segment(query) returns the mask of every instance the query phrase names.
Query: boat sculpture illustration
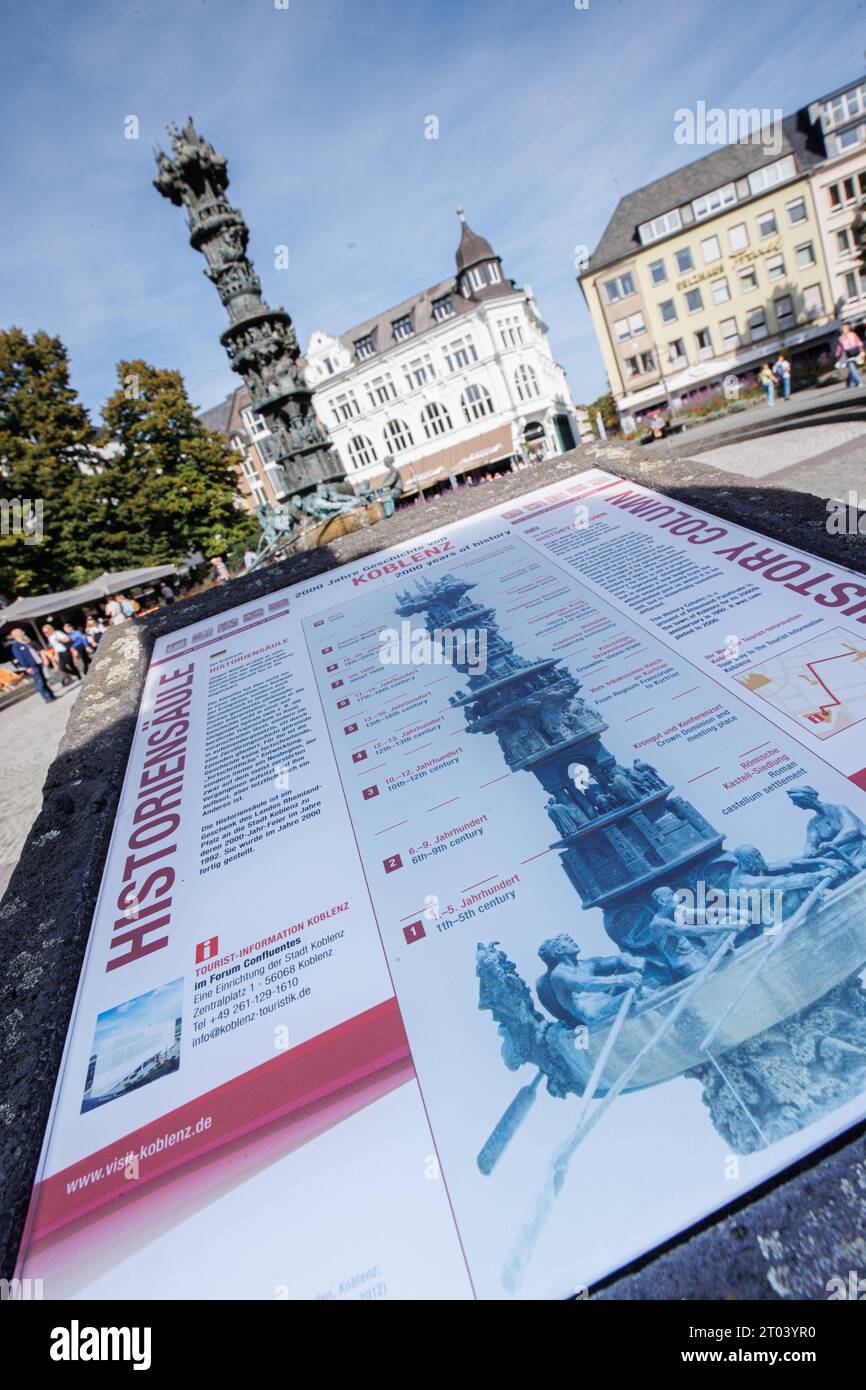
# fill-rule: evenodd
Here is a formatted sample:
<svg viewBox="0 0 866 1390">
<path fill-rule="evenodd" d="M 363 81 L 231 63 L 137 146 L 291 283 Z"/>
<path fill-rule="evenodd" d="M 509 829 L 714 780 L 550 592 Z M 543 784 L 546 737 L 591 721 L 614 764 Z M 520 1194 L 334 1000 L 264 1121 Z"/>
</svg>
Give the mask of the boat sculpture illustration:
<svg viewBox="0 0 866 1390">
<path fill-rule="evenodd" d="M 500 634 L 494 610 L 470 596 L 476 584 L 446 574 L 398 595 L 401 617 L 422 616 L 428 631 L 471 629 L 486 633 L 487 671 L 470 675 L 456 663 L 465 684 L 449 701 L 465 715 L 468 733 L 495 736 L 511 772 L 527 772 L 543 785 L 561 864 L 584 909 L 598 908 L 617 954 L 586 959 L 567 931 L 538 944 L 544 970 L 532 991 L 497 942 L 478 943 L 479 1007 L 494 1015 L 506 1067 L 536 1071 L 492 1129 L 477 1158 L 481 1173 L 490 1174 L 531 1107 L 542 1081 L 551 1097 L 579 1099 L 576 1129 L 550 1170 L 549 1199 L 559 1190 L 571 1155 L 619 1094 L 684 1076 L 700 1084 L 711 1121 L 734 1153 L 754 1152 L 804 1127 L 866 1088 L 866 994 L 858 978 L 866 963 L 866 826 L 848 806 L 825 803 L 816 789 L 801 783 L 776 791 L 809 815 L 805 846 L 784 862 L 768 864 L 756 846 L 725 847 L 725 838 L 650 765 L 639 759 L 624 768 L 602 742 L 609 725 L 580 694 L 581 684 L 557 658 L 528 661 Z M 505 1281 L 514 1285 L 534 1233 L 524 1231 L 523 1248 Z M 697 914 L 682 905 L 702 897 L 723 905 Z M 542 1201 L 533 1229 L 543 1220 Z"/>
</svg>

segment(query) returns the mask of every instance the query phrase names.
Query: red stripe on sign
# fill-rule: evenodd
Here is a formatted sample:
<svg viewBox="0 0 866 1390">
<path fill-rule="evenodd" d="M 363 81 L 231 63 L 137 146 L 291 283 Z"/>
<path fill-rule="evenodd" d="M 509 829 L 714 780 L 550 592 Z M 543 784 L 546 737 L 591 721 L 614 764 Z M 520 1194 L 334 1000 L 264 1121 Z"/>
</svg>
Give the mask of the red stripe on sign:
<svg viewBox="0 0 866 1390">
<path fill-rule="evenodd" d="M 280 1117 L 292 1113 L 410 1055 L 397 1000 L 392 998 L 195 1099 L 44 1180 L 34 1191 L 25 1239 L 36 1240 L 99 1207 L 131 1194 L 143 1182 L 150 1181 Z M 133 1183 L 124 1174 L 124 1156 L 131 1152 L 139 1156 L 138 1176 Z M 186 1134 L 190 1134 L 171 1146 L 165 1142 L 150 1155 L 147 1150 L 170 1135 Z M 198 1127 L 205 1116 L 211 1119 L 206 1131 Z"/>
<path fill-rule="evenodd" d="M 865 767 L 857 772 L 850 775 L 849 778 L 853 783 L 866 792 L 866 767 Z"/>
</svg>

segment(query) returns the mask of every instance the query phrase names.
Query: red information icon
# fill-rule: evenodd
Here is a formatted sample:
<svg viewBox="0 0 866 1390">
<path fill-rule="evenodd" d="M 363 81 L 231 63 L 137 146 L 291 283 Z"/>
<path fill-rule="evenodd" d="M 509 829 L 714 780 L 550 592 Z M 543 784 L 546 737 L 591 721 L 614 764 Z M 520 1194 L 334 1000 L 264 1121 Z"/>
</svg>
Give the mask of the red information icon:
<svg viewBox="0 0 866 1390">
<path fill-rule="evenodd" d="M 403 927 L 403 934 L 407 944 L 412 944 L 417 941 L 423 939 L 426 935 L 425 929 L 423 924 L 420 920 Z"/>
<path fill-rule="evenodd" d="M 353 763 L 359 763 L 367 759 L 367 754 L 366 750 L 362 749 L 352 753 L 352 759 Z"/>
<path fill-rule="evenodd" d="M 382 862 L 386 873 L 391 873 L 403 867 L 403 863 L 401 855 L 397 854 L 387 858 Z"/>
<path fill-rule="evenodd" d="M 214 936 L 206 940 L 196 944 L 195 955 L 195 960 L 196 964 L 200 964 L 214 957 L 218 954 L 218 936 Z"/>
<path fill-rule="evenodd" d="M 379 790 L 378 786 L 374 784 L 373 786 L 366 788 L 362 790 L 362 797 L 366 800 L 371 799 L 379 795 Z"/>
</svg>

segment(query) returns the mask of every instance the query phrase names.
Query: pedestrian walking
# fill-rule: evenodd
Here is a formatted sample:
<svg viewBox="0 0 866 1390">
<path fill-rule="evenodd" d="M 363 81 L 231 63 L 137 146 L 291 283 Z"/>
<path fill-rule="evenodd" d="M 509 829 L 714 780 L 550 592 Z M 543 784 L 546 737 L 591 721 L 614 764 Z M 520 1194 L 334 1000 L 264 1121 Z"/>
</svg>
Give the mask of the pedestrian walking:
<svg viewBox="0 0 866 1390">
<path fill-rule="evenodd" d="M 781 385 L 783 398 L 785 402 L 790 399 L 792 371 L 790 362 L 785 356 L 784 352 L 781 348 L 772 369 L 773 373 Z"/>
<path fill-rule="evenodd" d="M 768 362 L 763 363 L 758 377 L 759 381 L 765 392 L 768 405 L 773 406 L 774 404 L 775 387 L 778 383 L 773 371 Z"/>
<path fill-rule="evenodd" d="M 82 677 L 72 658 L 71 641 L 65 633 L 59 632 L 50 624 L 44 624 L 41 629 L 54 654 L 57 668 L 62 674 L 62 685 L 67 686 L 73 678 L 81 681 Z"/>
<path fill-rule="evenodd" d="M 858 370 L 858 366 L 862 366 L 864 359 L 864 347 L 863 342 L 859 335 L 852 330 L 850 323 L 844 321 L 834 354 L 840 367 L 847 366 L 847 374 L 846 389 L 858 387 L 862 384 Z"/>
<path fill-rule="evenodd" d="M 35 686 L 42 698 L 48 702 L 54 701 L 56 697 L 48 684 L 43 654 L 32 642 L 22 628 L 16 627 L 11 630 L 11 652 L 14 660 L 21 670 L 34 681 Z"/>
<path fill-rule="evenodd" d="M 91 654 L 95 647 L 84 631 L 74 627 L 72 623 L 66 622 L 63 626 L 63 630 L 70 643 L 71 653 L 76 663 L 80 663 L 85 674 L 90 666 Z"/>
</svg>

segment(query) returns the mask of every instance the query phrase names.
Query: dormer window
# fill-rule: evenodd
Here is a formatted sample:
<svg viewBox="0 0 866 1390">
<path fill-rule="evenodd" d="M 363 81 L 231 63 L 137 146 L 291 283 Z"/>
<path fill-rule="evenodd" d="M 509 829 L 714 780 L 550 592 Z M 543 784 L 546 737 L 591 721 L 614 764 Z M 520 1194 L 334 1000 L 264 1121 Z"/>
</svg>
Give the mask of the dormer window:
<svg viewBox="0 0 866 1390">
<path fill-rule="evenodd" d="M 394 339 L 398 341 L 406 339 L 414 335 L 414 327 L 412 321 L 411 314 L 407 314 L 392 322 L 392 331 Z"/>
<path fill-rule="evenodd" d="M 680 209 L 674 209 L 661 216 L 642 224 L 638 228 L 639 237 L 642 244 L 646 244 L 681 229 L 682 223 Z"/>
<path fill-rule="evenodd" d="M 472 290 L 480 291 L 487 282 L 481 267 L 476 266 L 469 270 L 464 277 L 464 294 L 465 292 L 467 283 Z"/>
<path fill-rule="evenodd" d="M 451 317 L 454 313 L 452 299 L 450 295 L 446 295 L 432 301 L 432 312 L 434 320 L 438 322 Z"/>
<path fill-rule="evenodd" d="M 375 354 L 376 349 L 373 340 L 372 334 L 368 334 L 354 341 L 354 347 L 357 358 L 361 360 L 368 358 Z"/>
</svg>

